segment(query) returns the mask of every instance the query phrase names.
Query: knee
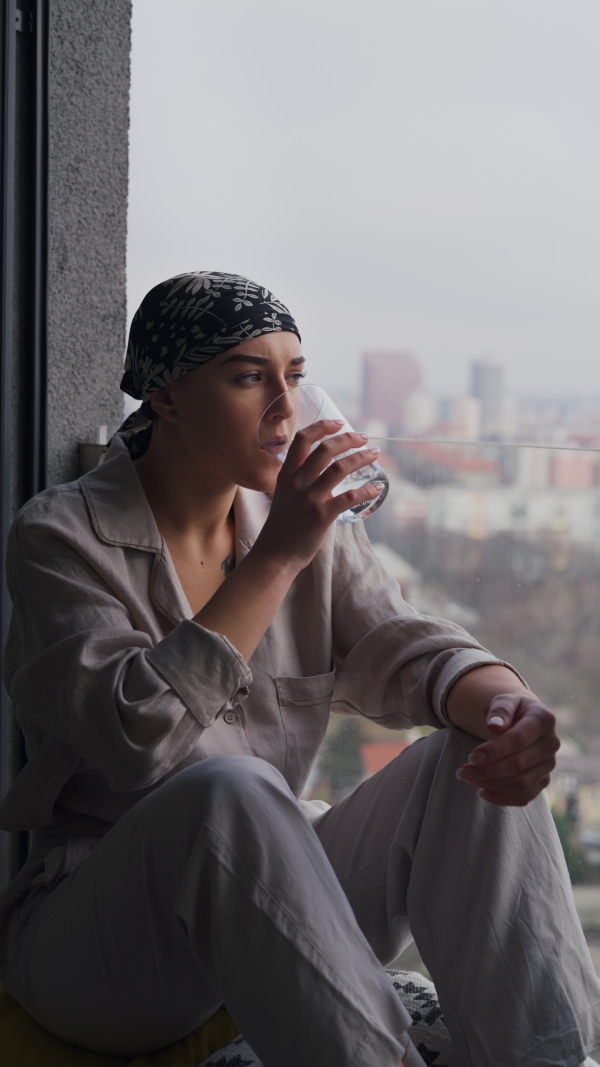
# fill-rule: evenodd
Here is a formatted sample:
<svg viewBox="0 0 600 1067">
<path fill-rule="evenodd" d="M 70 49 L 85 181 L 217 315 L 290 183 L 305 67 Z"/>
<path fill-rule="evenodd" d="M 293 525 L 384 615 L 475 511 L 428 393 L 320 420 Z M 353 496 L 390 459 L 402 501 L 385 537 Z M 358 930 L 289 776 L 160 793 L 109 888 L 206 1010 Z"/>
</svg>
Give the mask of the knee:
<svg viewBox="0 0 600 1067">
<path fill-rule="evenodd" d="M 452 727 L 446 727 L 438 730 L 413 744 L 410 749 L 414 751 L 414 758 L 426 766 L 432 767 L 442 765 L 456 770 L 467 761 L 471 752 L 477 745 L 482 743 L 481 739 L 475 737 L 458 728 Z"/>
<path fill-rule="evenodd" d="M 467 760 L 470 753 L 476 746 L 482 743 L 482 739 L 474 736 L 457 727 L 450 726 L 436 732 L 431 739 L 435 739 L 439 753 L 448 759 L 454 759 L 459 765 Z"/>
<path fill-rule="evenodd" d="M 181 791 L 196 802 L 201 801 L 203 805 L 212 802 L 229 806 L 237 804 L 256 803 L 262 795 L 283 791 L 289 794 L 290 790 L 280 772 L 269 763 L 257 757 L 241 755 L 209 757 L 178 773 L 173 780 Z"/>
</svg>

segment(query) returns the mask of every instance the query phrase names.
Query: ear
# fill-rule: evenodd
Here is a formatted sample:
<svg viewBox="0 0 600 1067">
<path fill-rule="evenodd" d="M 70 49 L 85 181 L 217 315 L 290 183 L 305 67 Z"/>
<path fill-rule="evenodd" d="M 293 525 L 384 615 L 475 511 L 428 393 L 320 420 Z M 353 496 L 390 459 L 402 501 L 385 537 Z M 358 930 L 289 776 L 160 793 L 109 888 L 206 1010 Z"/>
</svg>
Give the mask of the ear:
<svg viewBox="0 0 600 1067">
<path fill-rule="evenodd" d="M 177 411 L 176 404 L 173 395 L 172 387 L 170 384 L 162 387 L 151 395 L 149 399 L 150 406 L 155 413 L 169 423 L 175 421 L 176 415 L 172 414 Z"/>
</svg>

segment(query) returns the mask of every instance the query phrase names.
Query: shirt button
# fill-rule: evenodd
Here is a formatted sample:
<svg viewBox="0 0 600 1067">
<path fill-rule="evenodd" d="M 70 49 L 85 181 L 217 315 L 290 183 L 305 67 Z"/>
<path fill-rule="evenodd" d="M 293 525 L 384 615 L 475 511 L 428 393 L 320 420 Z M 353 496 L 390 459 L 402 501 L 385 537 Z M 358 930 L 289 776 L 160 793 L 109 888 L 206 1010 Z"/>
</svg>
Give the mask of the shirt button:
<svg viewBox="0 0 600 1067">
<path fill-rule="evenodd" d="M 236 714 L 232 711 L 227 711 L 224 716 L 224 721 L 228 724 L 234 724 L 237 720 Z"/>
</svg>

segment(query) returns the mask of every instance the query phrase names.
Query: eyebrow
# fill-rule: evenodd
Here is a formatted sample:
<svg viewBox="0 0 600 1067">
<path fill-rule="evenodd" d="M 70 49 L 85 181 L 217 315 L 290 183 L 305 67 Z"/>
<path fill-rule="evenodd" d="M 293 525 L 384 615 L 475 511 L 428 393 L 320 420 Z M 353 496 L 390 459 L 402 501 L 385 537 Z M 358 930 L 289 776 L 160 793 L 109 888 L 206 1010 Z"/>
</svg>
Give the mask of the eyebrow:
<svg viewBox="0 0 600 1067">
<path fill-rule="evenodd" d="M 223 361 L 223 365 L 234 362 L 249 363 L 255 365 L 264 365 L 271 362 L 268 358 L 241 354 L 229 357 L 229 359 Z M 302 365 L 305 361 L 305 356 L 299 356 L 291 360 L 289 365 L 293 366 Z"/>
</svg>

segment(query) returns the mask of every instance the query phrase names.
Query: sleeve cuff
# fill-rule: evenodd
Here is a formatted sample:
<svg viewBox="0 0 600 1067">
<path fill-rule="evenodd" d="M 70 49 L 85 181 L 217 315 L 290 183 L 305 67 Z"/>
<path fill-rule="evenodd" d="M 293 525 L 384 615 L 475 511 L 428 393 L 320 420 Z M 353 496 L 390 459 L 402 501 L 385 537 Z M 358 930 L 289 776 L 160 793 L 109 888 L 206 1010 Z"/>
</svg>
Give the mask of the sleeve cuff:
<svg viewBox="0 0 600 1067">
<path fill-rule="evenodd" d="M 526 681 L 511 664 L 482 651 L 473 649 L 462 649 L 455 652 L 442 669 L 436 681 L 433 693 L 433 708 L 439 720 L 446 726 L 454 726 L 447 713 L 447 698 L 451 689 L 460 677 L 472 670 L 482 666 L 491 665 L 497 665 L 505 667 L 512 671 L 526 688 L 529 688 Z"/>
<path fill-rule="evenodd" d="M 235 647 L 221 634 L 206 629 L 191 620 L 184 620 L 166 637 L 147 653 L 147 660 L 164 678 L 201 725 L 211 726 L 219 712 L 245 700 L 249 694 L 252 677 L 249 667 Z"/>
</svg>

